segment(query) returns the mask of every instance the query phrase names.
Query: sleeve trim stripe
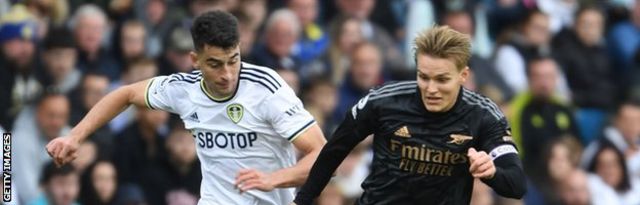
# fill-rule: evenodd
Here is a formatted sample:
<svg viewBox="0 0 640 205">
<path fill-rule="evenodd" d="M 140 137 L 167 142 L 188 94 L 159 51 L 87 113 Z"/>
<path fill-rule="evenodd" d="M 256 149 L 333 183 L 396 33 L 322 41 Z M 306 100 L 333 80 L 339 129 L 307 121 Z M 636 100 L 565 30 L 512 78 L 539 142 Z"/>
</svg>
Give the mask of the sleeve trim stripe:
<svg viewBox="0 0 640 205">
<path fill-rule="evenodd" d="M 152 106 L 151 105 L 149 99 L 149 90 L 152 84 L 155 79 L 151 79 L 147 84 L 147 85 L 145 89 L 145 103 L 148 108 L 153 109 L 155 110 L 156 109 Z"/>
<path fill-rule="evenodd" d="M 275 85 L 276 83 L 278 88 L 282 86 L 275 78 L 266 72 L 261 70 L 250 68 L 246 68 L 243 67 L 242 71 L 241 69 L 241 73 L 255 75 L 263 76 L 261 77 L 268 81 L 276 87 Z M 266 76 L 268 77 L 263 77 Z M 275 82 L 275 84 L 274 83 L 272 82 Z M 255 72 L 257 73 L 254 73 Z"/>
<path fill-rule="evenodd" d="M 286 139 L 291 142 L 295 140 L 298 137 L 306 130 L 311 127 L 311 125 L 315 123 L 315 120 L 311 120 L 306 124 L 295 132 L 289 137 Z"/>
<path fill-rule="evenodd" d="M 272 71 L 272 69 L 251 64 L 244 62 L 242 64 L 242 70 L 249 71 L 255 71 L 263 74 L 267 76 L 276 83 L 280 87 L 282 86 L 279 81 L 275 78 L 274 79 L 273 74 L 268 73 L 267 70 L 270 71 Z"/>
<path fill-rule="evenodd" d="M 245 80 L 260 84 L 261 85 L 268 89 L 271 93 L 275 93 L 275 91 L 270 87 L 263 82 L 262 81 L 247 77 L 248 76 L 241 76 L 240 75 L 239 80 Z"/>
</svg>

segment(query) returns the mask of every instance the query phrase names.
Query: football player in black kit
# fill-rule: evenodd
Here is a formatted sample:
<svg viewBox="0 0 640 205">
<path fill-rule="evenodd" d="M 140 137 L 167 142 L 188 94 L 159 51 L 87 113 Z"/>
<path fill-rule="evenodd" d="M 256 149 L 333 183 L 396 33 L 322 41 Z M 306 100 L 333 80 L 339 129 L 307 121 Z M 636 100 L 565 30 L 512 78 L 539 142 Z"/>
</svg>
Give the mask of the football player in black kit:
<svg viewBox="0 0 640 205">
<path fill-rule="evenodd" d="M 298 205 L 309 205 L 319 195 L 330 179 L 335 170 L 354 147 L 368 135 L 373 134 L 373 151 L 374 155 L 369 175 L 362 184 L 364 192 L 356 204 L 362 205 L 447 204 L 469 204 L 475 177 L 494 189 L 500 195 L 511 198 L 522 198 L 526 190 L 525 177 L 517 151 L 511 138 L 507 120 L 497 106 L 489 99 L 466 89 L 461 86 L 469 76 L 469 69 L 467 63 L 470 57 L 470 38 L 445 26 L 436 26 L 419 34 L 415 41 L 417 72 L 417 81 L 392 83 L 373 89 L 346 113 L 346 117 L 321 152 L 309 174 L 308 179 L 295 198 L 294 203 Z"/>
</svg>

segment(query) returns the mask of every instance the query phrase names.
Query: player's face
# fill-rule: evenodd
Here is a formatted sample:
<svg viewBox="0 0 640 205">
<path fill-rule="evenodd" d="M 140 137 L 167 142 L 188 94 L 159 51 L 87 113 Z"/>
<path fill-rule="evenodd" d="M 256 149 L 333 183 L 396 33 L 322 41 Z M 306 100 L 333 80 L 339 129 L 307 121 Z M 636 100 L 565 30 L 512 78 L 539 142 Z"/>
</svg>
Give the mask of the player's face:
<svg viewBox="0 0 640 205">
<path fill-rule="evenodd" d="M 420 90 L 422 98 L 422 101 L 427 110 L 431 112 L 445 112 L 452 108 L 456 101 L 460 87 L 466 80 L 469 75 L 468 66 L 461 70 L 460 70 L 455 66 L 454 61 L 450 59 L 433 57 L 429 55 L 419 54 L 417 57 L 417 80 Z"/>
<path fill-rule="evenodd" d="M 191 56 L 196 68 L 202 72 L 206 87 L 210 93 L 215 98 L 223 98 L 231 96 L 235 91 L 237 84 L 241 62 L 239 45 L 226 50 L 219 47 L 211 46 L 205 44 L 204 48 L 200 51 L 196 53 L 192 52 Z"/>
</svg>

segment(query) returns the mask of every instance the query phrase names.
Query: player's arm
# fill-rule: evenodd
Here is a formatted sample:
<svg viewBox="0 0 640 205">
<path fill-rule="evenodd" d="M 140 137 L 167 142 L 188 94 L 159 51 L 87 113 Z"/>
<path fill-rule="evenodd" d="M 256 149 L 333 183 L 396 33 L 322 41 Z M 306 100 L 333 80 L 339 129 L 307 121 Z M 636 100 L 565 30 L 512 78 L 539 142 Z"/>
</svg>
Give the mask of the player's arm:
<svg viewBox="0 0 640 205">
<path fill-rule="evenodd" d="M 474 177 L 479 179 L 494 189 L 499 195 L 511 198 L 522 198 L 526 191 L 525 175 L 514 144 L 508 131 L 509 127 L 504 116 L 499 120 L 490 115 L 486 115 L 483 120 L 479 145 L 481 151 L 477 151 L 473 148 L 469 149 L 470 171 Z"/>
<path fill-rule="evenodd" d="M 258 189 L 264 191 L 269 191 L 275 188 L 281 188 L 294 187 L 302 185 L 309 175 L 309 171 L 326 141 L 319 126 L 315 123 L 314 123 L 298 136 L 294 137 L 292 143 L 302 155 L 302 156 L 294 166 L 281 169 L 271 173 L 263 173 L 259 170 L 249 169 L 245 170 L 241 170 L 236 178 L 236 187 L 242 192 L 252 189 Z"/>
<path fill-rule="evenodd" d="M 84 141 L 87 137 L 97 129 L 101 127 L 123 111 L 127 107 L 132 104 L 141 106 L 145 106 L 145 91 L 150 79 L 121 87 L 111 92 L 101 99 L 75 127 L 70 132 L 67 136 L 54 139 L 46 146 L 47 151 L 57 165 L 62 165 L 71 161 L 76 158 L 76 151 L 80 142 Z"/>
<path fill-rule="evenodd" d="M 302 185 L 309 175 L 309 172 L 319 153 L 322 148 L 326 143 L 326 141 L 321 129 L 315 122 L 312 126 L 298 137 L 293 140 L 293 145 L 301 152 L 302 156 L 295 166 L 279 170 L 273 173 L 272 174 L 274 180 L 273 182 L 276 188 L 293 187 Z"/>
<path fill-rule="evenodd" d="M 298 205 L 304 205 L 311 204 L 315 198 L 317 198 L 329 181 L 337 168 L 356 145 L 372 133 L 375 126 L 373 122 L 372 110 L 370 105 L 365 106 L 368 97 L 365 97 L 347 113 L 346 117 L 334 133 L 330 139 L 321 151 L 310 172 L 309 177 L 298 193 L 294 201 Z"/>
</svg>

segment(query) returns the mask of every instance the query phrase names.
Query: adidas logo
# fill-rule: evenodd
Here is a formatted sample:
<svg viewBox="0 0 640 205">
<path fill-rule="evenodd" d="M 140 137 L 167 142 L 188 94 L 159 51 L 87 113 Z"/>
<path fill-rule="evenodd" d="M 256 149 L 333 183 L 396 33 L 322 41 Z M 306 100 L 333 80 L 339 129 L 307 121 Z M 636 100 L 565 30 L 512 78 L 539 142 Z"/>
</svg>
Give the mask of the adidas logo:
<svg viewBox="0 0 640 205">
<path fill-rule="evenodd" d="M 190 115 L 188 119 L 199 123 L 199 121 L 198 116 L 196 112 L 194 112 L 194 113 Z"/>
<path fill-rule="evenodd" d="M 410 134 L 407 126 L 404 126 L 394 132 L 394 136 L 395 135 L 399 137 L 410 138 L 411 136 Z"/>
</svg>

